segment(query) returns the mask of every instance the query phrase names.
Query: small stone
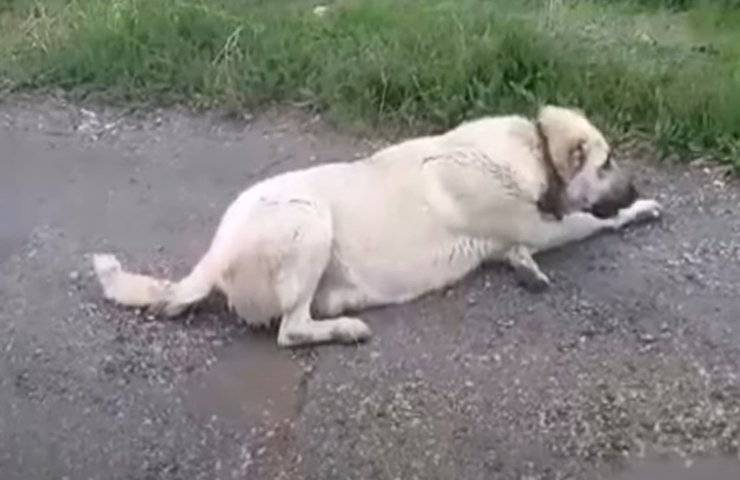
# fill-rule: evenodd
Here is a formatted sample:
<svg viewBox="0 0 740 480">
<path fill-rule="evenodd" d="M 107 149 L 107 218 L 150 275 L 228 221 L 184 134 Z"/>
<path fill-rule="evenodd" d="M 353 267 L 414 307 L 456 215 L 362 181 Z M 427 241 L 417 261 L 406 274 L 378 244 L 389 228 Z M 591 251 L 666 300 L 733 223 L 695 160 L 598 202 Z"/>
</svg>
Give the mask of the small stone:
<svg viewBox="0 0 740 480">
<path fill-rule="evenodd" d="M 656 340 L 655 336 L 651 334 L 643 334 L 641 335 L 640 336 L 640 340 L 642 343 L 649 344 L 655 342 Z"/>
<path fill-rule="evenodd" d="M 72 281 L 76 281 L 78 280 L 80 276 L 79 272 L 75 270 L 69 273 L 69 279 Z"/>
</svg>

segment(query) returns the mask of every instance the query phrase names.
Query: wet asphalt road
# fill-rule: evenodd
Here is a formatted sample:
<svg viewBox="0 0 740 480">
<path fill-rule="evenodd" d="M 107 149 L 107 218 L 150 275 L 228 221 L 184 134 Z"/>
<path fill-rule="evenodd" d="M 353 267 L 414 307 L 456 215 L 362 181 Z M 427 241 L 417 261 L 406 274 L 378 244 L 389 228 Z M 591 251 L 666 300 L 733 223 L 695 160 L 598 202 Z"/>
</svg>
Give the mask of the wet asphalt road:
<svg viewBox="0 0 740 480">
<path fill-rule="evenodd" d="M 663 221 L 600 237 L 539 257 L 554 286 L 542 295 L 521 290 L 504 267 L 486 267 L 457 286 L 407 305 L 370 311 L 363 314 L 376 335 L 368 344 L 352 347 L 330 346 L 292 351 L 276 349 L 274 333 L 248 331 L 214 299 L 179 321 L 163 321 L 106 304 L 91 275 L 88 254 L 97 250 L 117 253 L 128 268 L 170 276 L 183 275 L 207 245 L 223 209 L 238 192 L 261 177 L 314 163 L 350 159 L 374 148 L 369 143 L 337 135 L 317 119 L 294 113 L 268 113 L 256 119 L 224 119 L 215 113 L 198 117 L 174 110 L 127 116 L 116 110 L 89 112 L 49 100 L 12 100 L 0 105 L 0 479 L 19 479 L 568 479 L 619 478 L 634 480 L 670 478 L 739 479 L 740 405 L 740 186 L 711 167 L 655 166 L 640 149 L 624 150 L 635 158 L 642 190 L 661 199 L 667 210 Z M 643 476 L 630 468 L 648 468 Z"/>
</svg>

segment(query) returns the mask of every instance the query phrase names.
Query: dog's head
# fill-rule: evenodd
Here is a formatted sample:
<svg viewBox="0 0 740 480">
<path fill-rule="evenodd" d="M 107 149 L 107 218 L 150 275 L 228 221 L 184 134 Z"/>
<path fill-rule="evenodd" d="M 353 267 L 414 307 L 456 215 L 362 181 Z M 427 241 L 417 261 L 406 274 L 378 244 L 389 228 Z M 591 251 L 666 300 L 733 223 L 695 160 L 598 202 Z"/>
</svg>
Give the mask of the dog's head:
<svg viewBox="0 0 740 480">
<path fill-rule="evenodd" d="M 639 196 L 630 175 L 617 165 L 609 145 L 600 131 L 590 123 L 583 113 L 577 110 L 551 106 L 546 106 L 540 111 L 537 122 L 547 144 L 544 148 L 548 148 L 560 186 L 560 191 L 553 195 L 557 196 L 563 213 L 575 211 L 587 211 L 600 218 L 614 217 L 619 210 L 632 204 Z"/>
</svg>

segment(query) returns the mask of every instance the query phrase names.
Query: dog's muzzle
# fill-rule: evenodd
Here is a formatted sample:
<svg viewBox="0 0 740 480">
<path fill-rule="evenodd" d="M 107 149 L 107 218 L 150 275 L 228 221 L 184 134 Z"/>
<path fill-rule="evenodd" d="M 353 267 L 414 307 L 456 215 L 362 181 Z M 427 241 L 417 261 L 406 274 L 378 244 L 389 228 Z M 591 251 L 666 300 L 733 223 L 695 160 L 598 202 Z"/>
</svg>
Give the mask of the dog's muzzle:
<svg viewBox="0 0 740 480">
<path fill-rule="evenodd" d="M 616 216 L 622 208 L 626 208 L 633 204 L 639 197 L 639 193 L 631 180 L 627 180 L 611 189 L 587 210 L 591 214 L 601 219 L 610 218 Z"/>
</svg>

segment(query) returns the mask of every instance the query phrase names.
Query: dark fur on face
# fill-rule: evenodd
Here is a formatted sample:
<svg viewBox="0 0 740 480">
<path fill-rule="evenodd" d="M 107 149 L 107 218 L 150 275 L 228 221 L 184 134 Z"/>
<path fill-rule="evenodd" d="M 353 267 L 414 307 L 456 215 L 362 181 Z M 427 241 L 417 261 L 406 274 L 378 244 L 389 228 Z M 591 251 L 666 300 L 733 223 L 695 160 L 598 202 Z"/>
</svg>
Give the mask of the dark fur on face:
<svg viewBox="0 0 740 480">
<path fill-rule="evenodd" d="M 616 216 L 622 208 L 626 208 L 633 204 L 639 196 L 638 192 L 632 181 L 626 180 L 621 184 L 609 190 L 609 192 L 601 198 L 592 206 L 587 211 L 597 217 L 602 219 L 609 218 Z"/>
<path fill-rule="evenodd" d="M 556 167 L 550 148 L 550 143 L 540 121 L 536 121 L 535 125 L 541 151 L 542 165 L 546 175 L 547 186 L 536 203 L 540 213 L 553 216 L 560 221 L 567 212 L 567 186 L 566 181 Z M 630 176 L 623 173 L 607 158 L 608 163 L 599 170 L 599 175 L 607 175 L 614 179 L 606 192 L 591 206 L 583 210 L 599 218 L 604 219 L 616 216 L 620 210 L 633 204 L 638 199 L 639 194 Z M 570 178 L 578 173 L 585 166 L 586 156 L 582 140 L 567 156 L 571 160 L 572 170 Z"/>
<path fill-rule="evenodd" d="M 542 213 L 552 215 L 558 220 L 562 220 L 566 210 L 565 205 L 565 194 L 566 186 L 564 180 L 557 171 L 550 150 L 548 140 L 541 124 L 538 120 L 535 125 L 542 155 L 543 166 L 546 172 L 547 184 L 546 189 L 538 200 L 537 205 L 538 210 Z"/>
</svg>

